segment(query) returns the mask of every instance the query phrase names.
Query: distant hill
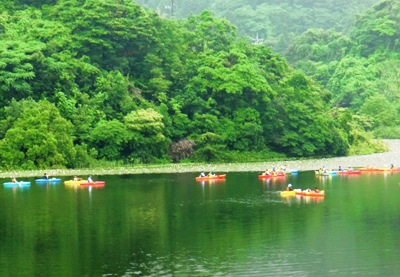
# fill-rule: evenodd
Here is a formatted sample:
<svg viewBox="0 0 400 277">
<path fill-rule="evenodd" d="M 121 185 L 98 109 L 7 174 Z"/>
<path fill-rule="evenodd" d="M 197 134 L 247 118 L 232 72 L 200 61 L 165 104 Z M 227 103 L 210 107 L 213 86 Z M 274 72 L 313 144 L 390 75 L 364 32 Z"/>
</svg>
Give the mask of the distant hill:
<svg viewBox="0 0 400 277">
<path fill-rule="evenodd" d="M 154 9 L 160 14 L 166 17 L 185 18 L 192 13 L 196 14 L 205 9 L 209 10 L 218 17 L 225 18 L 237 26 L 240 35 L 245 35 L 254 39 L 259 38 L 262 43 L 270 47 L 274 50 L 282 53 L 294 38 L 304 32 L 311 28 L 333 29 L 336 31 L 346 33 L 351 29 L 358 16 L 378 2 L 380 0 L 361 0 L 357 1 L 339 0 L 323 0 L 319 1 L 311 0 L 271 0 L 267 1 L 255 0 L 240 0 L 234 1 L 218 0 L 212 1 L 208 0 L 200 1 L 191 0 L 187 1 L 179 0 L 163 0 L 159 1 L 153 0 L 139 0 L 138 3 Z"/>
<path fill-rule="evenodd" d="M 378 3 L 359 17 L 347 35 L 331 30 L 311 29 L 296 38 L 285 54 L 289 62 L 297 68 L 301 69 L 308 75 L 319 82 L 333 94 L 332 105 L 348 108 L 362 116 L 366 125 L 369 129 L 374 130 L 375 136 L 389 138 L 400 138 L 399 122 L 400 102 L 400 45 L 399 41 L 400 33 L 400 2 L 395 0 L 388 0 Z"/>
</svg>

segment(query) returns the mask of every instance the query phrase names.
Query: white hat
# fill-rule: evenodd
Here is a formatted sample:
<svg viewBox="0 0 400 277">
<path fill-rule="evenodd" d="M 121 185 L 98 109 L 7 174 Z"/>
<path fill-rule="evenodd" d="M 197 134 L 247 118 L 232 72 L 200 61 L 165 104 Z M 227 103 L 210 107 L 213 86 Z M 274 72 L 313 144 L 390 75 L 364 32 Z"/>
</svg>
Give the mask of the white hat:
<svg viewBox="0 0 400 277">
<path fill-rule="evenodd" d="M 288 187 L 292 187 L 292 185 L 290 184 L 288 184 Z"/>
</svg>

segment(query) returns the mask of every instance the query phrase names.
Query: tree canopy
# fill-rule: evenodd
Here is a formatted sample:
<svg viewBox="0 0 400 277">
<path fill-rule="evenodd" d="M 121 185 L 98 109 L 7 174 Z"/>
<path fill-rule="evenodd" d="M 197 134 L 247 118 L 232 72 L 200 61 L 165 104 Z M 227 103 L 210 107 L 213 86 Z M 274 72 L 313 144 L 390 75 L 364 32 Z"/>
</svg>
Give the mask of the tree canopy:
<svg viewBox="0 0 400 277">
<path fill-rule="evenodd" d="M 166 18 L 129 0 L 62 0 L 58 1 L 5 1 L 0 23 L 0 166 L 4 168 L 23 169 L 89 166 L 97 161 L 116 161 L 122 163 L 141 163 L 193 161 L 238 161 L 259 160 L 261 156 L 285 155 L 291 157 L 346 155 L 353 144 L 368 140 L 365 130 L 380 126 L 386 120 L 397 120 L 388 113 L 378 113 L 379 107 L 372 104 L 378 90 L 385 88 L 390 99 L 397 99 L 396 74 L 386 71 L 384 66 L 371 67 L 372 59 L 365 50 L 352 44 L 366 36 L 356 32 L 349 39 L 334 32 L 312 31 L 300 38 L 293 54 L 292 60 L 310 58 L 307 74 L 293 68 L 284 57 L 262 44 L 254 44 L 240 34 L 235 24 L 208 11 L 190 15 L 187 19 Z M 374 31 L 385 37 L 384 42 L 389 43 L 394 27 L 390 19 Z M 379 74 L 393 81 L 390 85 L 366 82 Z M 351 113 L 332 111 L 333 103 L 348 109 Z M 375 47 L 374 58 L 379 59 L 382 47 Z M 287 14 L 276 7 L 276 17 Z M 369 121 L 372 116 L 379 116 L 379 120 Z M 391 109 L 396 112 L 399 107 L 394 104 Z M 360 118 L 349 123 L 347 118 Z M 263 3 L 253 3 L 256 8 Z"/>
</svg>

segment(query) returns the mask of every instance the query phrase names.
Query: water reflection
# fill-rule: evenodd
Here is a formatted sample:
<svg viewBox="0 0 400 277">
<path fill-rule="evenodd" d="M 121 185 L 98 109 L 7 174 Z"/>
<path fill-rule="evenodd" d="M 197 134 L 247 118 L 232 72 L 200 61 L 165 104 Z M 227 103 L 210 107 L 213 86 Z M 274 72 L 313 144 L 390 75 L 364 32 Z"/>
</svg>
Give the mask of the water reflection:
<svg viewBox="0 0 400 277">
<path fill-rule="evenodd" d="M 15 276 L 15 272 L 23 272 L 25 276 L 332 276 L 336 275 L 355 276 L 396 276 L 392 273 L 400 271 L 398 261 L 400 240 L 398 235 L 400 182 L 400 175 L 362 175 L 357 178 L 316 178 L 313 172 L 302 172 L 295 176 L 288 176 L 283 180 L 258 181 L 257 173 L 229 173 L 229 179 L 222 181 L 195 182 L 192 174 L 150 174 L 106 177 L 107 187 L 49 186 L 49 190 L 35 184 L 29 189 L 12 188 L 0 190 L 0 224 L 1 242 L 0 276 Z M 292 183 L 294 188 L 318 187 L 325 190 L 327 197 L 298 196 L 281 198 L 279 192 L 285 189 L 288 183 Z M 376 259 L 377 255 L 385 258 Z"/>
<path fill-rule="evenodd" d="M 25 192 L 29 190 L 30 189 L 30 185 L 4 185 L 4 189 L 7 191 L 11 191 L 14 196 L 15 196 L 20 192 Z"/>
<path fill-rule="evenodd" d="M 29 190 L 31 186 L 30 183 L 10 183 L 8 182 L 3 184 L 4 188 L 4 190 L 12 192 L 14 196 L 16 196 L 18 192 L 25 192 Z"/>
<path fill-rule="evenodd" d="M 202 185 L 202 186 L 207 185 L 213 185 L 221 183 L 225 183 L 227 181 L 224 179 L 216 179 L 212 180 L 206 180 L 198 181 L 196 182 Z"/>
<path fill-rule="evenodd" d="M 318 196 L 304 196 L 296 195 L 294 196 L 281 196 L 281 199 L 282 197 L 284 203 L 291 205 L 292 204 L 309 204 L 320 203 L 324 201 L 324 197 Z"/>
<path fill-rule="evenodd" d="M 288 183 L 288 179 L 286 178 L 268 178 L 266 179 L 259 179 L 259 181 L 262 185 L 265 191 L 271 190 L 271 189 L 275 188 L 279 188 L 283 187 Z"/>
</svg>

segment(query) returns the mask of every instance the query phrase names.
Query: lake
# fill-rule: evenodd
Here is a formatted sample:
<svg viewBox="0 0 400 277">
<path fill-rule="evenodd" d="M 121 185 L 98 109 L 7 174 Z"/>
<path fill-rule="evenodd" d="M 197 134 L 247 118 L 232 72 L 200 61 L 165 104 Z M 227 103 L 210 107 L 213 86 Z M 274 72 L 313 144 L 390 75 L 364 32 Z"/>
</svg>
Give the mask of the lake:
<svg viewBox="0 0 400 277">
<path fill-rule="evenodd" d="M 0 276 L 282 276 L 397 276 L 400 269 L 400 237 L 398 232 L 400 225 L 400 173 L 365 173 L 353 176 L 315 176 L 314 171 L 303 171 L 280 179 L 258 180 L 256 172 L 229 172 L 225 181 L 211 182 L 195 182 L 195 173 L 149 174 L 94 176 L 106 182 L 105 187 L 83 187 L 60 184 L 35 184 L 34 178 L 18 178 L 33 182 L 29 187 L 3 187 L 0 191 Z M 318 187 L 325 190 L 325 198 L 296 197 L 282 198 L 278 192 L 285 189 L 289 182 L 296 188 Z M 63 182 L 72 178 L 68 176 L 62 178 Z M 0 179 L 2 184 L 10 179 Z"/>
</svg>

